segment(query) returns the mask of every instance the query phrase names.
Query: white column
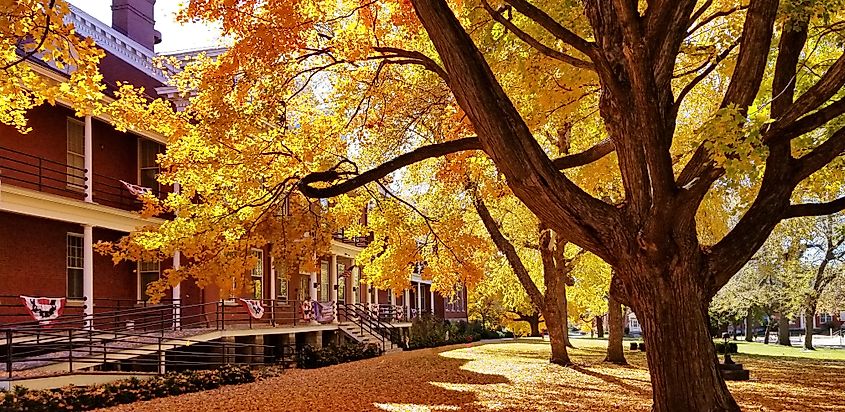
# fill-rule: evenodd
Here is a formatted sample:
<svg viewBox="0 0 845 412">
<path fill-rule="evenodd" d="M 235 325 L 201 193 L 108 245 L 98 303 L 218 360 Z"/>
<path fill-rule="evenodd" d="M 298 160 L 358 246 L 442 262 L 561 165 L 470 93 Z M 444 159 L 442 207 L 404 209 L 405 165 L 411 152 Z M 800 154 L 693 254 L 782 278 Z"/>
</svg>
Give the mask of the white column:
<svg viewBox="0 0 845 412">
<path fill-rule="evenodd" d="M 338 322 L 336 314 L 338 313 L 338 290 L 339 286 L 338 284 L 337 261 L 337 256 L 333 254 L 330 255 L 329 274 L 329 281 L 330 299 L 332 303 L 333 311 L 335 315 L 333 319 L 332 323 L 336 323 Z"/>
<path fill-rule="evenodd" d="M 420 316 L 422 312 L 423 308 L 422 307 L 422 291 L 421 282 L 417 283 L 416 303 L 417 311 L 417 315 Z"/>
<path fill-rule="evenodd" d="M 366 286 L 366 302 L 368 305 L 372 303 L 372 294 L 371 287 L 368 283 Z"/>
<path fill-rule="evenodd" d="M 309 284 L 310 291 L 310 299 L 313 301 L 317 301 L 317 289 L 316 285 L 318 277 L 318 272 L 310 272 L 310 286 Z M 319 324 L 316 320 L 316 313 L 312 313 L 311 324 Z M 319 266 L 318 269 L 319 271 Z"/>
<path fill-rule="evenodd" d="M 85 318 L 84 325 L 86 329 L 93 329 L 94 300 L 93 257 L 93 227 L 90 225 L 83 225 L 83 294 L 85 298 L 84 314 Z"/>
<path fill-rule="evenodd" d="M 405 289 L 404 292 L 403 297 L 403 301 L 404 309 L 406 313 L 406 319 L 410 319 L 411 317 L 410 293 L 410 289 Z"/>
<path fill-rule="evenodd" d="M 435 296 L 433 288 L 432 289 L 430 285 L 430 295 L 431 309 L 431 313 L 433 316 L 435 311 L 434 308 Z"/>
<path fill-rule="evenodd" d="M 179 329 L 181 325 L 181 282 L 172 287 L 173 319 L 173 323 L 174 329 Z M 175 251 L 173 258 L 173 269 L 178 270 L 181 266 L 181 255 L 179 251 Z"/>
<path fill-rule="evenodd" d="M 93 202 L 93 178 L 92 157 L 93 153 L 92 130 L 92 120 L 91 116 L 85 116 L 84 123 L 84 164 L 86 181 L 85 182 L 85 202 Z"/>
<path fill-rule="evenodd" d="M 277 275 L 273 256 L 270 256 L 270 300 L 276 300 L 277 296 L 276 283 L 277 279 Z"/>
<path fill-rule="evenodd" d="M 317 285 L 316 287 L 318 276 L 317 272 L 311 272 L 310 275 L 310 286 L 309 284 L 310 292 L 310 299 L 316 301 L 317 299 Z"/>
<path fill-rule="evenodd" d="M 373 303 L 377 305 L 379 304 L 379 292 L 378 288 L 374 288 L 374 301 Z"/>
</svg>

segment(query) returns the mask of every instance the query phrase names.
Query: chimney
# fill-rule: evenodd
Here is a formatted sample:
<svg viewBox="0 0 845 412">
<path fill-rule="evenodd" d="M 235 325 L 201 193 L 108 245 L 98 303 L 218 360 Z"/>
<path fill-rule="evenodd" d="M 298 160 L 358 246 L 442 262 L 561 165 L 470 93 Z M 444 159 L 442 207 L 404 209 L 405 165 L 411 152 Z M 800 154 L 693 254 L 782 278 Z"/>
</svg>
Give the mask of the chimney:
<svg viewBox="0 0 845 412">
<path fill-rule="evenodd" d="M 154 29 L 154 8 L 155 0 L 112 0 L 112 27 L 149 50 L 154 52 L 154 45 L 161 41 L 161 34 Z"/>
</svg>

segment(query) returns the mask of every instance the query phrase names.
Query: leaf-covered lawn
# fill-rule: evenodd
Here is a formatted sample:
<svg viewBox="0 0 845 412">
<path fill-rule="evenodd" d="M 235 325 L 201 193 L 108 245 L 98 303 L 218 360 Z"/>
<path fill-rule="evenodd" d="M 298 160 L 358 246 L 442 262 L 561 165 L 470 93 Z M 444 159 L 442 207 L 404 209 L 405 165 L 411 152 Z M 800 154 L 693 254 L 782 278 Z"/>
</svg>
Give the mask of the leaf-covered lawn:
<svg viewBox="0 0 845 412">
<path fill-rule="evenodd" d="M 254 383 L 122 406 L 109 411 L 501 411 L 650 411 L 650 386 L 643 353 L 626 351 L 631 366 L 624 367 L 601 364 L 604 353 L 600 341 L 575 341 L 580 348 L 572 351 L 577 367 L 565 368 L 547 363 L 549 344 L 539 341 L 522 340 L 449 347 L 391 354 L 377 358 L 313 370 L 292 370 L 281 376 Z M 729 382 L 731 389 L 745 411 L 845 411 L 845 403 L 838 400 L 845 385 L 845 362 L 806 359 L 740 356 L 736 357 L 752 370 L 752 382 Z"/>
</svg>

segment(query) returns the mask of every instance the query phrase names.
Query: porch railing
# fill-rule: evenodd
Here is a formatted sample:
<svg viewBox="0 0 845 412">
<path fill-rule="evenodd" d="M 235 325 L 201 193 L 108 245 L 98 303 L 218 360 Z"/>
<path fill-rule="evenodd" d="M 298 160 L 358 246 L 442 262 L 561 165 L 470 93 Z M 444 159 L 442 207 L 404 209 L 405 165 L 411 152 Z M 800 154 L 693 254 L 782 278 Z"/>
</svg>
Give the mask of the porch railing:
<svg viewBox="0 0 845 412">
<path fill-rule="evenodd" d="M 0 147 L 0 179 L 5 183 L 24 188 L 80 199 L 84 199 L 88 182 L 85 176 L 86 169 L 51 160 L 5 147 Z"/>
</svg>

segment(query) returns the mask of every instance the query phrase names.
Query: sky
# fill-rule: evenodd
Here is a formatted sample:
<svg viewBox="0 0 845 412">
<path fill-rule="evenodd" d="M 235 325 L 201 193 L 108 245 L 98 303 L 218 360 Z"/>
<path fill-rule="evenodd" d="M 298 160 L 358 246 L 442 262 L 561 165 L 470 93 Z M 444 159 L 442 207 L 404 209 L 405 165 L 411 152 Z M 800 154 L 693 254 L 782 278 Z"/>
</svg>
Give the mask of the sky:
<svg viewBox="0 0 845 412">
<path fill-rule="evenodd" d="M 176 22 L 175 15 L 185 0 L 158 0 L 155 5 L 155 27 L 162 35 L 162 42 L 155 46 L 155 52 L 164 53 L 220 46 L 219 37 L 216 30 L 209 26 L 196 23 L 191 23 L 184 26 Z M 70 3 L 107 25 L 111 25 L 111 0 L 69 0 Z"/>
</svg>

